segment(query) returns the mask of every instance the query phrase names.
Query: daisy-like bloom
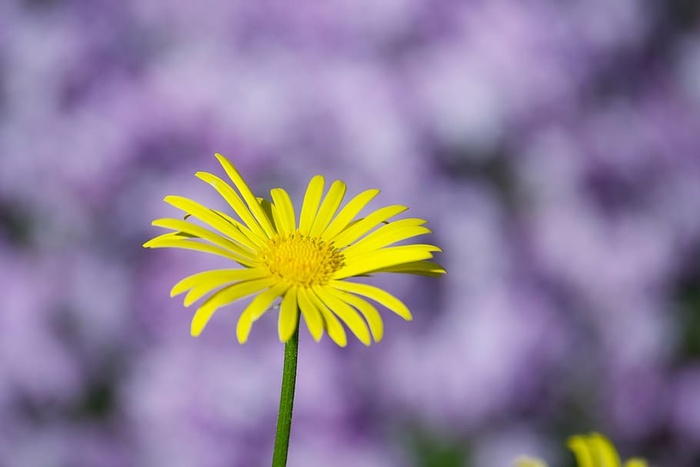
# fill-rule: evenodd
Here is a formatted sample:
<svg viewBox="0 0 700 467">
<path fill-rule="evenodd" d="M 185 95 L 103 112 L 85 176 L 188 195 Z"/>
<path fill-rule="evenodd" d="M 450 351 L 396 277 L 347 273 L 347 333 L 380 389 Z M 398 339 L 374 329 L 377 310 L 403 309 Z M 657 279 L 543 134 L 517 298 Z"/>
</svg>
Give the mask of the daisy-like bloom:
<svg viewBox="0 0 700 467">
<path fill-rule="evenodd" d="M 620 458 L 615 448 L 609 439 L 597 433 L 593 433 L 585 436 L 580 435 L 569 438 L 567 445 L 573 452 L 576 458 L 578 467 L 621 467 Z M 547 467 L 546 463 L 540 459 L 525 457 L 521 457 L 514 462 L 514 467 Z M 624 467 L 647 467 L 648 465 L 643 459 L 637 458 L 632 458 L 625 462 Z"/>
<path fill-rule="evenodd" d="M 184 248 L 217 255 L 230 259 L 240 267 L 200 272 L 182 279 L 171 289 L 171 297 L 186 292 L 183 305 L 188 306 L 203 298 L 191 322 L 191 335 L 198 336 L 217 309 L 251 295 L 256 295 L 240 316 L 237 325 L 237 338 L 242 344 L 247 340 L 253 323 L 265 313 L 277 299 L 281 298 L 278 325 L 279 338 L 284 343 L 293 335 L 298 325 L 300 312 L 313 338 L 318 342 L 325 331 L 340 347 L 348 344 L 342 321 L 365 346 L 383 339 L 383 323 L 378 311 L 368 298 L 408 320 L 412 319 L 410 311 L 400 300 L 382 289 L 347 279 L 381 272 L 404 273 L 438 276 L 446 272 L 440 265 L 428 261 L 439 248 L 429 244 L 394 244 L 430 232 L 424 219 L 412 218 L 388 221 L 408 209 L 404 206 L 394 205 L 381 208 L 361 218 L 355 217 L 380 191 L 373 188 L 358 194 L 339 209 L 347 187 L 342 181 L 334 181 L 324 198 L 324 178 L 319 175 L 312 178 L 306 191 L 298 219 L 288 193 L 280 188 L 271 189 L 271 201 L 256 197 L 233 165 L 223 156 L 215 154 L 234 186 L 211 173 L 199 172 L 195 175 L 210 185 L 228 202 L 237 218 L 180 196 L 166 196 L 165 201 L 185 213 L 185 219 L 166 218 L 154 220 L 151 225 L 172 230 L 145 243 L 146 248 Z"/>
</svg>

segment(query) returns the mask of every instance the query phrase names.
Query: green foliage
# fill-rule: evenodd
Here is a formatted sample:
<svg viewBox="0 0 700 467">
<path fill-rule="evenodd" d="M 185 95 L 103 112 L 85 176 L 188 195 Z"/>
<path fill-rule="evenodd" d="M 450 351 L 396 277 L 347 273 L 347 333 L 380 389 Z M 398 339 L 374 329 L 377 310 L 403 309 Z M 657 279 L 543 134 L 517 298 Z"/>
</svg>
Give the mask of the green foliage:
<svg viewBox="0 0 700 467">
<path fill-rule="evenodd" d="M 681 349 L 683 358 L 694 359 L 700 358 L 700 273 L 693 277 L 687 278 L 681 281 L 677 290 L 676 301 L 679 314 L 679 327 L 682 334 L 682 345 Z"/>
<path fill-rule="evenodd" d="M 469 448 L 467 442 L 449 438 L 445 436 L 432 432 L 420 427 L 417 427 L 410 430 L 407 437 L 406 442 L 415 462 L 415 467 L 468 467 L 472 465 L 469 459 Z"/>
</svg>

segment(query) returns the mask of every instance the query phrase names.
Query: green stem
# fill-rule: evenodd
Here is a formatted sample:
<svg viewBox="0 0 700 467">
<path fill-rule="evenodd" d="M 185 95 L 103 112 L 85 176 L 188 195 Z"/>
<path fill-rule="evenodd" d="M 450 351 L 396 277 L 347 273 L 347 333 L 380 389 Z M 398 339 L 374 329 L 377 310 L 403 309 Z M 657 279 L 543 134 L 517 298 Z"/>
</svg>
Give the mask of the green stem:
<svg viewBox="0 0 700 467">
<path fill-rule="evenodd" d="M 276 436 L 272 463 L 272 467 L 286 467 L 292 417 L 295 389 L 297 365 L 299 325 L 293 335 L 287 342 L 285 346 L 285 352 L 282 381 Z"/>
</svg>

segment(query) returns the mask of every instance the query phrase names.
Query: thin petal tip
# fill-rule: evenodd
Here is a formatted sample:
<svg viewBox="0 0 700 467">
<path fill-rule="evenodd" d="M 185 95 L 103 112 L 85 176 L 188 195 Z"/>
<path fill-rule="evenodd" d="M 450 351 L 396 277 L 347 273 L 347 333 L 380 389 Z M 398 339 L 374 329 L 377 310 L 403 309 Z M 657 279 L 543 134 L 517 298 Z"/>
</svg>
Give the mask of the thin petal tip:
<svg viewBox="0 0 700 467">
<path fill-rule="evenodd" d="M 199 297 L 195 297 L 191 295 L 188 293 L 183 300 L 183 307 L 184 305 L 187 309 L 188 308 L 193 304 L 196 302 Z"/>
<path fill-rule="evenodd" d="M 323 332 L 322 331 L 319 333 L 316 334 L 318 335 L 311 334 L 312 337 L 315 342 L 318 343 L 320 342 L 323 336 Z"/>
<path fill-rule="evenodd" d="M 247 342 L 251 329 L 252 325 L 252 321 L 246 319 L 242 319 L 240 317 L 237 325 L 236 332 L 237 339 L 240 344 L 243 344 Z"/>
<path fill-rule="evenodd" d="M 154 246 L 157 242 L 158 241 L 158 237 L 149 240 L 142 244 L 144 245 L 141 245 L 145 248 L 154 248 Z"/>
<path fill-rule="evenodd" d="M 376 344 L 382 341 L 384 334 L 383 326 L 382 324 L 381 329 L 376 329 L 372 330 L 371 328 L 370 332 L 372 333 L 372 337 L 374 340 L 375 344 Z"/>
</svg>

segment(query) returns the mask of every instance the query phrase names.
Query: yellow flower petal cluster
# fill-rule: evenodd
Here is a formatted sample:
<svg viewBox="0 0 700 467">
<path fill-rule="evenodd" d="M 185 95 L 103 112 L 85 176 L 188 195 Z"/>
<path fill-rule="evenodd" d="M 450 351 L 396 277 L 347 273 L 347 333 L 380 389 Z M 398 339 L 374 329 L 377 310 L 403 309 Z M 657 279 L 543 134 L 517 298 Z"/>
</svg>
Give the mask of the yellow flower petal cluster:
<svg viewBox="0 0 700 467">
<path fill-rule="evenodd" d="M 256 295 L 238 319 L 237 338 L 242 344 L 247 340 L 253 323 L 265 313 L 277 299 L 281 299 L 278 327 L 280 341 L 286 342 L 297 329 L 300 312 L 312 336 L 317 342 L 325 332 L 340 346 L 348 344 L 343 322 L 364 345 L 382 340 L 383 324 L 381 316 L 369 299 L 387 308 L 407 320 L 412 320 L 411 312 L 400 300 L 382 289 L 363 283 L 348 281 L 353 277 L 385 272 L 438 276 L 446 272 L 443 268 L 429 260 L 439 248 L 429 244 L 394 244 L 430 232 L 424 219 L 412 218 L 389 221 L 408 208 L 400 205 L 386 206 L 357 219 L 358 214 L 380 191 L 375 189 L 365 191 L 352 198 L 340 209 L 347 187 L 342 181 L 333 181 L 324 197 L 325 180 L 321 175 L 313 177 L 307 188 L 298 218 L 288 193 L 280 188 L 271 189 L 271 201 L 256 197 L 233 165 L 223 156 L 215 154 L 234 186 L 212 173 L 198 172 L 196 176 L 213 187 L 228 203 L 237 217 L 204 206 L 190 199 L 178 196 L 165 196 L 166 202 L 185 213 L 185 219 L 164 218 L 153 221 L 152 225 L 172 230 L 145 243 L 146 248 L 182 248 L 223 256 L 238 264 L 236 268 L 204 271 L 184 278 L 172 287 L 171 296 L 186 293 L 183 305 L 188 306 L 202 299 L 191 323 L 191 335 L 198 336 L 217 309 L 248 296 Z"/>
<path fill-rule="evenodd" d="M 569 438 L 567 445 L 573 452 L 576 458 L 578 467 L 621 467 L 620 458 L 615 448 L 609 439 L 598 433 L 593 433 L 589 435 L 580 435 Z M 525 457 L 521 457 L 514 462 L 514 467 L 547 467 L 546 463 L 540 459 Z M 637 458 L 632 458 L 624 463 L 623 467 L 647 467 L 648 465 L 643 459 Z"/>
</svg>

